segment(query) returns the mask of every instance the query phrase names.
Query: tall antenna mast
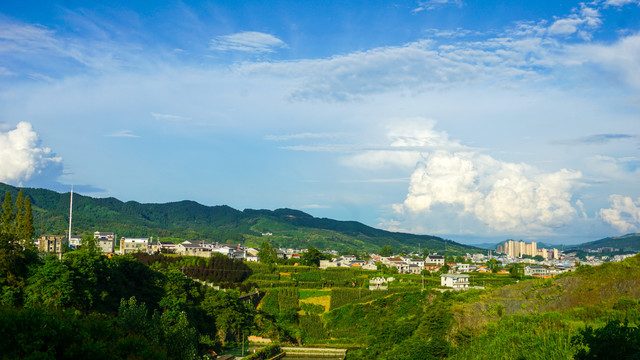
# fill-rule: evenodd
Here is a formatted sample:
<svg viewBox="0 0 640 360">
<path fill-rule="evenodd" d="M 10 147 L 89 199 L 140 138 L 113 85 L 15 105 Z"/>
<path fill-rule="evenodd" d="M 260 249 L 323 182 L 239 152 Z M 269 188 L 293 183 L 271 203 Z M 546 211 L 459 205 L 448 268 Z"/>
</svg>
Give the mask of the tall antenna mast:
<svg viewBox="0 0 640 360">
<path fill-rule="evenodd" d="M 70 201 L 70 206 L 69 225 L 68 240 L 69 244 L 71 242 L 72 226 L 72 216 L 73 196 L 73 185 L 71 186 Z M 63 244 L 62 243 L 61 246 L 61 254 L 63 250 Z"/>
</svg>

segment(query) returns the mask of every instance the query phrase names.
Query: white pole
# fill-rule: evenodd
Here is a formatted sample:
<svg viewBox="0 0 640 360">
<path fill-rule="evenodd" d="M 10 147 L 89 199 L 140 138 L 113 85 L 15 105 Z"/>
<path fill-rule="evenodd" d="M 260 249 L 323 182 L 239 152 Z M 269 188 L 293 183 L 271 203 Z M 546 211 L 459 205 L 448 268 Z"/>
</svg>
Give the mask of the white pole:
<svg viewBox="0 0 640 360">
<path fill-rule="evenodd" d="M 73 196 L 73 184 L 71 188 L 70 199 L 70 208 L 69 223 L 68 242 L 70 243 L 72 231 L 72 216 Z M 61 245 L 61 254 L 63 250 Z"/>
</svg>

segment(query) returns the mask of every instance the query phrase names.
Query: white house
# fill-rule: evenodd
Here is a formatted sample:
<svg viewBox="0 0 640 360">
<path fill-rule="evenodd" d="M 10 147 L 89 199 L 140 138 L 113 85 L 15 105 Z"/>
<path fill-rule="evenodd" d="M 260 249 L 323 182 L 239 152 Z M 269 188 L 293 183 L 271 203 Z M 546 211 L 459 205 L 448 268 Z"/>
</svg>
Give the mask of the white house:
<svg viewBox="0 0 640 360">
<path fill-rule="evenodd" d="M 461 274 L 441 274 L 441 286 L 445 286 L 451 288 L 459 290 L 463 290 L 469 288 L 469 275 Z"/>
<path fill-rule="evenodd" d="M 524 270 L 524 275 L 527 276 L 538 276 L 540 277 L 549 275 L 549 271 L 545 268 L 540 266 L 526 266 Z"/>
<path fill-rule="evenodd" d="M 82 245 L 82 236 L 80 235 L 72 235 L 69 237 L 69 241 L 68 245 L 73 248 L 76 249 Z"/>
<path fill-rule="evenodd" d="M 128 238 L 122 237 L 120 241 L 120 254 L 124 255 L 125 254 L 136 252 L 148 252 L 149 238 Z"/>
<path fill-rule="evenodd" d="M 429 255 L 425 260 L 425 264 L 427 265 L 438 266 L 444 266 L 444 256 L 440 255 Z"/>
</svg>

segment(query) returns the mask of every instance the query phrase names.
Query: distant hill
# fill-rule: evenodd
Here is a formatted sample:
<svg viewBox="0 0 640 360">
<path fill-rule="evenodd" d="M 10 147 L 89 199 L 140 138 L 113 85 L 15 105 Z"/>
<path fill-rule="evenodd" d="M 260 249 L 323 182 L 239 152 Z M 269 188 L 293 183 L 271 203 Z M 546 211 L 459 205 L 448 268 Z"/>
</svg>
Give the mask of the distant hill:
<svg viewBox="0 0 640 360">
<path fill-rule="evenodd" d="M 606 247 L 618 248 L 622 251 L 640 251 L 640 233 L 635 233 L 617 237 L 609 237 L 599 240 L 584 243 L 573 246 L 571 248 L 580 249 L 596 249 Z"/>
<path fill-rule="evenodd" d="M 73 206 L 73 233 L 78 234 L 91 234 L 95 231 L 115 232 L 117 237 L 152 237 L 170 241 L 189 240 L 208 240 L 226 243 L 244 243 L 250 246 L 258 246 L 265 240 L 276 246 L 296 248 L 316 247 L 320 249 L 332 249 L 340 251 L 374 251 L 385 245 L 391 245 L 395 251 L 408 251 L 427 248 L 431 251 L 457 253 L 480 252 L 481 249 L 433 236 L 391 232 L 374 228 L 355 221 L 340 221 L 324 218 L 317 218 L 298 210 L 288 209 L 239 211 L 228 206 L 206 206 L 193 201 L 183 201 L 160 204 L 142 204 L 134 201 L 124 202 L 114 198 L 94 198 L 74 193 Z M 31 198 L 34 212 L 34 223 L 37 234 L 65 234 L 68 224 L 70 194 L 43 189 L 23 188 L 23 193 Z M 9 191 L 14 198 L 20 189 L 0 182 L 0 195 Z"/>
</svg>

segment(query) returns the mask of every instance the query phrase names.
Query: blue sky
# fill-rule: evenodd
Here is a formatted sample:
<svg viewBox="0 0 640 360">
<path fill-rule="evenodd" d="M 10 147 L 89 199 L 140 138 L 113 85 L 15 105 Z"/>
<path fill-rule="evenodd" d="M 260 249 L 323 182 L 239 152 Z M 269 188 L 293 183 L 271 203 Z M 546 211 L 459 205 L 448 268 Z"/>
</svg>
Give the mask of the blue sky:
<svg viewBox="0 0 640 360">
<path fill-rule="evenodd" d="M 321 217 L 358 221 L 384 229 L 437 235 L 468 243 L 510 238 L 569 243 L 640 231 L 640 3 L 636 0 L 515 2 L 446 0 L 416 1 L 268 1 L 168 2 L 8 1 L 0 3 L 0 181 L 15 185 L 43 187 L 66 192 L 73 183 L 78 193 L 151 203 L 191 199 L 207 205 L 226 204 L 239 209 L 293 207 Z"/>
</svg>

